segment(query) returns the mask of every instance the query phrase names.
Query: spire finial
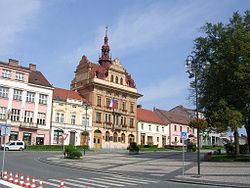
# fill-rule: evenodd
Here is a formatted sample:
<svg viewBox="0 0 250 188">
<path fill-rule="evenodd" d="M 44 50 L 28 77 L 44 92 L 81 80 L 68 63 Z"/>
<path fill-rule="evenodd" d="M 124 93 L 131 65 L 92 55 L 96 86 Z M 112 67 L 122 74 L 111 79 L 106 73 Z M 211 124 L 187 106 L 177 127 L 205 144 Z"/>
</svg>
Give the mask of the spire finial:
<svg viewBox="0 0 250 188">
<path fill-rule="evenodd" d="M 108 26 L 106 24 L 105 31 L 105 36 L 107 36 L 108 28 Z"/>
</svg>

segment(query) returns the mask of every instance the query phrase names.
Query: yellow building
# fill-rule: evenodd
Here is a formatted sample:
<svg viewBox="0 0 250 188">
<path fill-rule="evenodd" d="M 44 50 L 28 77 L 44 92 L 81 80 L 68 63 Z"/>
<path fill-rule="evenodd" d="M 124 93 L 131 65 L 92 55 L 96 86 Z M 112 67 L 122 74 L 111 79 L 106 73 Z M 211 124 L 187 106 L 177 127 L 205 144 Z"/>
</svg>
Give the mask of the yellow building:
<svg viewBox="0 0 250 188">
<path fill-rule="evenodd" d="M 53 94 L 52 122 L 51 127 L 51 143 L 54 145 L 66 145 L 70 144 L 77 145 L 89 145 L 89 147 L 92 147 L 92 110 L 85 99 L 77 92 L 69 90 L 59 88 L 55 88 Z"/>
<path fill-rule="evenodd" d="M 104 43 L 102 47 L 102 54 L 99 60 L 99 64 L 89 62 L 86 56 L 83 56 L 75 72 L 75 76 L 71 83 L 71 90 L 77 91 L 91 103 L 93 112 L 93 140 L 94 148 L 126 148 L 131 141 L 136 141 L 136 115 L 137 99 L 143 95 L 138 93 L 134 81 L 131 76 L 122 66 L 119 59 L 111 60 L 109 53 L 110 49 L 108 43 L 107 32 L 104 38 Z"/>
</svg>

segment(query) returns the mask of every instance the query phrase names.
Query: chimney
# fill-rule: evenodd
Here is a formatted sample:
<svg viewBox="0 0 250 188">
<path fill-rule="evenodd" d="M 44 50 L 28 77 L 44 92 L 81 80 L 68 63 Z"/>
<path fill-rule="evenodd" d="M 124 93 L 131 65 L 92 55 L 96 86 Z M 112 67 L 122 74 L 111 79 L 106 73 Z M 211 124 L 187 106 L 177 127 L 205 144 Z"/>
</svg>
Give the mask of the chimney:
<svg viewBox="0 0 250 188">
<path fill-rule="evenodd" d="M 9 65 L 16 66 L 18 66 L 19 62 L 19 61 L 13 59 L 9 59 Z"/>
<path fill-rule="evenodd" d="M 36 64 L 29 64 L 29 69 L 33 71 L 36 71 Z"/>
</svg>

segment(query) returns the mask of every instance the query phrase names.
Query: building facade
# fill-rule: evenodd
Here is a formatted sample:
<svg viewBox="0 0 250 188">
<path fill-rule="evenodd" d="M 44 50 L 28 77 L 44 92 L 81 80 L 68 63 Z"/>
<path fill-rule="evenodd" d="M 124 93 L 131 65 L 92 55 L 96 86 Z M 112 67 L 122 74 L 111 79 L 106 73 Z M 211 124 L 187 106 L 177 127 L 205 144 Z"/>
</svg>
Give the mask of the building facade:
<svg viewBox="0 0 250 188">
<path fill-rule="evenodd" d="M 9 137 L 7 137 L 7 141 L 10 140 L 22 140 L 28 145 L 46 145 L 50 144 L 50 120 L 51 115 L 52 101 L 53 87 L 47 80 L 41 72 L 36 70 L 36 65 L 31 64 L 27 67 L 20 66 L 18 61 L 10 59 L 9 62 L 0 62 L 0 123 L 4 125 L 6 124 L 11 126 L 11 132 Z"/>
<path fill-rule="evenodd" d="M 223 145 L 223 138 L 220 133 L 217 133 L 216 130 L 211 129 L 207 130 L 209 129 L 202 131 L 200 134 L 200 146 L 207 145 Z M 184 107 L 181 105 L 179 105 L 170 110 L 170 112 L 174 112 L 175 113 L 180 114 L 192 120 L 197 118 L 197 115 L 195 110 Z M 204 119 L 205 119 L 204 115 L 203 114 L 199 112 L 198 115 L 199 118 Z"/>
<path fill-rule="evenodd" d="M 66 145 L 71 144 L 76 146 L 79 145 L 88 145 L 89 147 L 93 147 L 92 142 L 93 139 L 92 134 L 92 111 L 91 107 L 86 100 L 77 92 L 69 90 L 59 88 L 55 88 L 53 94 L 53 108 L 52 113 L 51 136 L 51 145 Z"/>
<path fill-rule="evenodd" d="M 167 111 L 154 108 L 154 111 L 161 120 L 169 124 L 169 141 L 167 145 L 170 145 L 181 146 L 184 144 L 181 138 L 181 134 L 182 132 L 186 132 L 188 136 L 191 141 L 196 142 L 197 140 L 197 130 L 188 126 L 190 121 L 190 119 L 183 115 L 172 112 Z"/>
<path fill-rule="evenodd" d="M 152 111 L 140 108 L 137 108 L 137 113 L 138 133 L 137 131 L 138 137 L 137 135 L 138 140 L 137 143 L 141 145 L 157 145 L 158 148 L 162 148 L 166 146 L 169 141 L 169 126 L 165 123 L 153 112 Z"/>
<path fill-rule="evenodd" d="M 86 56 L 83 56 L 75 72 L 75 76 L 71 83 L 71 90 L 77 91 L 91 103 L 93 112 L 93 140 L 94 148 L 125 148 L 128 146 L 129 142 L 136 141 L 136 113 L 137 99 L 143 95 L 138 93 L 134 81 L 131 76 L 123 67 L 119 59 L 111 60 L 107 34 L 104 38 L 104 43 L 102 47 L 102 54 L 99 60 L 99 64 L 89 62 Z"/>
</svg>

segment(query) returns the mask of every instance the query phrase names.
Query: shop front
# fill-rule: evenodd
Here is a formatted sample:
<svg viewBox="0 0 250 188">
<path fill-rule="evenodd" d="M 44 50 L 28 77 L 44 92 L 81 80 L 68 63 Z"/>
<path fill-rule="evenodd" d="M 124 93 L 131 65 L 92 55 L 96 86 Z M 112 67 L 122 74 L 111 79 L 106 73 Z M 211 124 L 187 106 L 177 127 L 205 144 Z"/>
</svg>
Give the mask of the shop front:
<svg viewBox="0 0 250 188">
<path fill-rule="evenodd" d="M 23 141 L 24 141 L 26 145 L 31 145 L 32 133 L 28 133 L 24 132 L 23 135 Z"/>
</svg>

